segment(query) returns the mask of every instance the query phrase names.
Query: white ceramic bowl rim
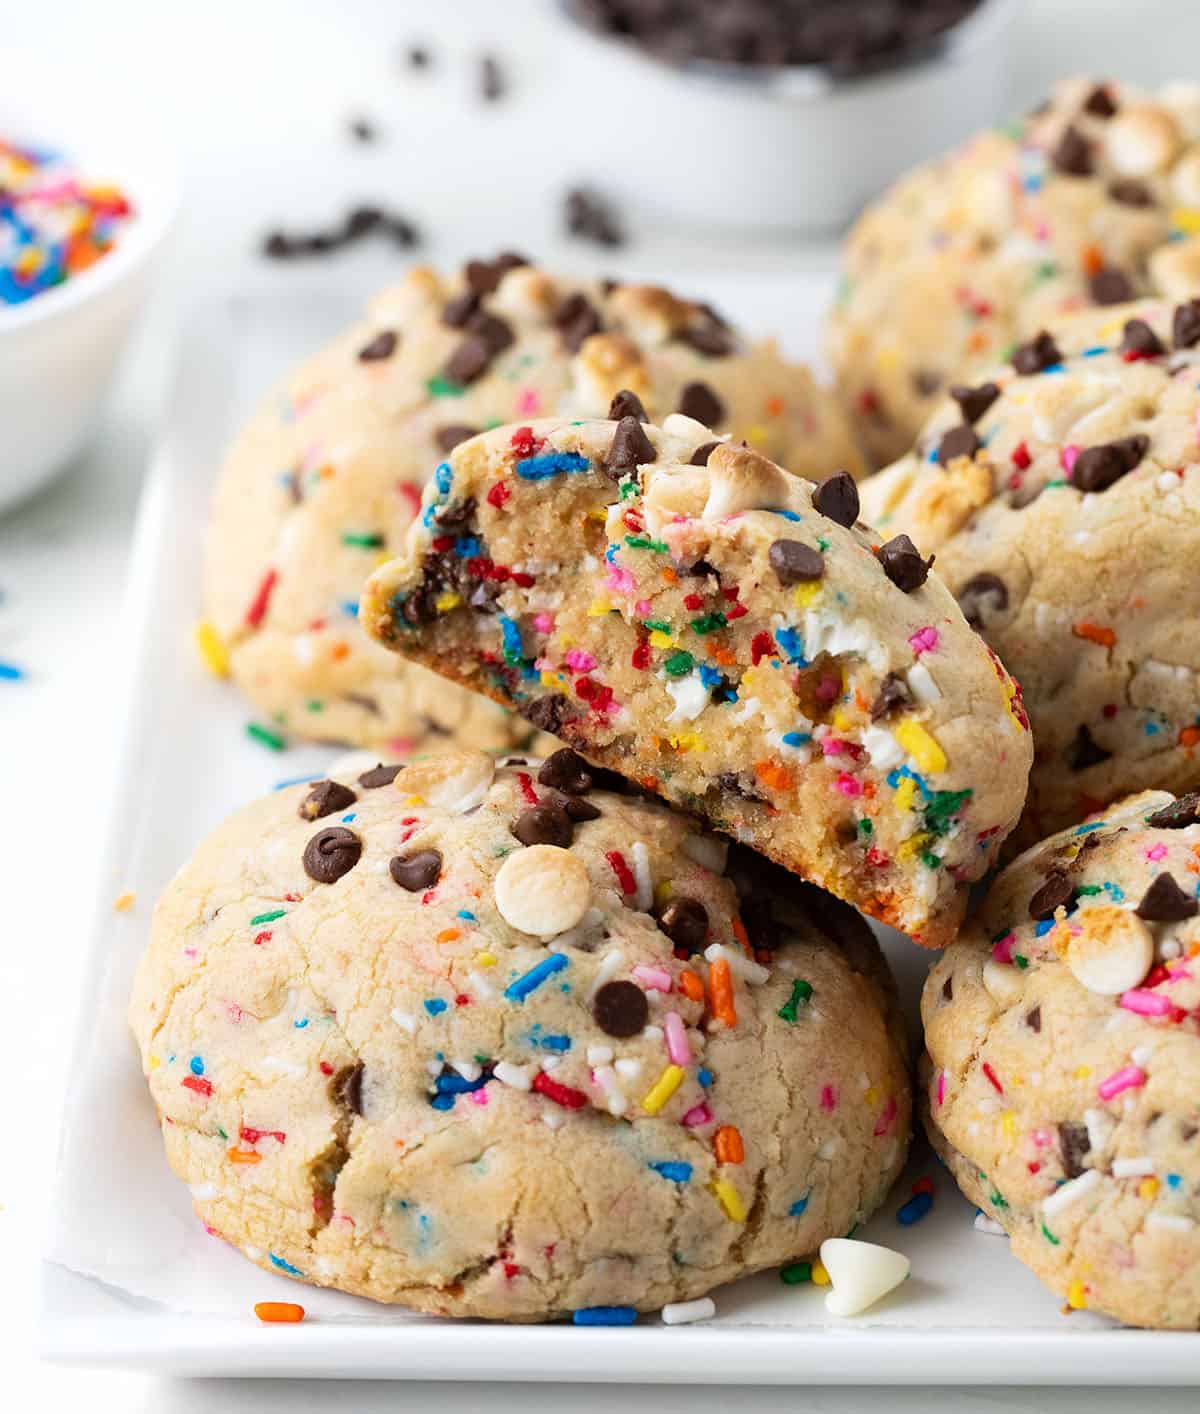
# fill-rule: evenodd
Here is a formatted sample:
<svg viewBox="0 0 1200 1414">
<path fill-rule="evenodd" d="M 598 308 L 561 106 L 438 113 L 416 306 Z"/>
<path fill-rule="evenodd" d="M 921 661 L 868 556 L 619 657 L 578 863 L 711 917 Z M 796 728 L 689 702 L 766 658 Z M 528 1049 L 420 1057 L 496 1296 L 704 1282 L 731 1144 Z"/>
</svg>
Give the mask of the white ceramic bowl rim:
<svg viewBox="0 0 1200 1414">
<path fill-rule="evenodd" d="M 942 33 L 914 50 L 902 51 L 890 62 L 883 62 L 859 74 L 835 74 L 825 65 L 796 65 L 767 68 L 697 58 L 678 65 L 668 64 L 632 40 L 599 32 L 578 18 L 573 0 L 558 0 L 558 10 L 573 27 L 611 49 L 687 80 L 735 86 L 785 98 L 819 98 L 834 92 L 865 86 L 875 81 L 911 74 L 946 61 L 954 61 L 991 42 L 998 26 L 1006 22 L 1017 0 L 981 0 L 976 9 Z"/>
</svg>

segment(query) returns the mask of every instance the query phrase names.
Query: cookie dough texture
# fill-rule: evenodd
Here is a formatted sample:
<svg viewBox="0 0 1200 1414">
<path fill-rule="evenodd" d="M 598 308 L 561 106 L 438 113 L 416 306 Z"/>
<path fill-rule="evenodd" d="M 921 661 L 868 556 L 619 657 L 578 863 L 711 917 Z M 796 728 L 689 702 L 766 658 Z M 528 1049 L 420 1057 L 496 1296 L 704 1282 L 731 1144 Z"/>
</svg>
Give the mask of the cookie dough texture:
<svg viewBox="0 0 1200 1414">
<path fill-rule="evenodd" d="M 848 477 L 831 478 L 819 489 L 747 448 L 717 442 L 699 423 L 674 415 L 660 428 L 628 419 L 501 428 L 459 447 L 439 469 L 401 559 L 374 575 L 363 598 L 363 622 L 382 643 L 510 706 L 595 760 L 643 784 L 924 944 L 940 946 L 954 934 L 970 881 L 981 876 L 1021 812 L 1032 751 L 1017 689 L 913 547 L 900 543 L 879 549 L 875 532 L 855 522 L 858 494 Z"/>
<path fill-rule="evenodd" d="M 1200 1326 L 1200 924 L 1197 914 L 1200 800 L 1151 791 L 1127 799 L 1089 823 L 1052 837 L 1024 854 L 997 878 L 976 919 L 931 971 L 921 1004 L 929 1058 L 923 1095 L 930 1135 L 967 1197 L 1008 1230 L 1014 1254 L 1073 1307 L 1091 1307 L 1132 1325 L 1194 1330 Z"/>
<path fill-rule="evenodd" d="M 881 1202 L 904 1160 L 911 1116 L 905 1047 L 891 980 L 868 928 L 852 911 L 657 803 L 600 789 L 572 753 L 499 767 L 482 752 L 425 757 L 402 769 L 283 790 L 242 810 L 205 841 L 161 897 L 130 1012 L 172 1167 L 189 1186 L 201 1220 L 265 1270 L 438 1314 L 539 1321 L 600 1304 L 656 1308 L 805 1253 L 864 1219 Z"/>
<path fill-rule="evenodd" d="M 205 614 L 228 645 L 231 675 L 258 709 L 295 736 L 374 746 L 394 755 L 446 734 L 483 747 L 513 743 L 524 730 L 489 704 L 473 700 L 402 664 L 369 642 L 354 620 L 361 585 L 374 566 L 396 554 L 419 503 L 422 486 L 454 438 L 509 420 L 549 414 L 603 415 L 616 392 L 628 387 L 655 416 L 687 406 L 772 456 L 785 456 L 814 473 L 863 466 L 839 406 L 804 367 L 785 362 L 771 342 L 751 344 L 708 307 L 677 298 L 664 288 L 566 280 L 506 255 L 491 263 L 474 261 L 449 278 L 419 267 L 373 300 L 364 319 L 289 375 L 245 426 L 227 457 L 213 506 L 204 589 Z"/>
<path fill-rule="evenodd" d="M 1179 299 L 1200 289 L 1200 86 L 1173 83 L 1151 97 L 1124 83 L 1074 79 L 1056 85 L 1048 105 L 1007 128 L 982 133 L 960 149 L 907 175 L 864 214 L 849 236 L 844 255 L 842 287 L 828 329 L 828 352 L 840 386 L 877 465 L 904 454 L 949 384 L 975 365 L 1005 358 L 1009 347 L 1065 313 L 1154 293 Z"/>
<path fill-rule="evenodd" d="M 987 402 L 970 424 L 959 402 L 946 397 L 910 454 L 864 486 L 864 514 L 886 534 L 904 531 L 937 556 L 937 569 L 971 620 L 1021 684 L 1035 735 L 1036 757 L 1021 840 L 1027 844 L 1136 789 L 1187 790 L 1200 783 L 1200 637 L 1200 578 L 1194 569 L 1200 536 L 1200 303 L 1146 302 L 1087 314 L 1052 328 L 1049 343 L 1024 345 L 1015 358 L 1049 365 L 1023 377 L 1010 363 L 980 375 L 970 396 L 959 395 L 969 414 Z"/>
</svg>

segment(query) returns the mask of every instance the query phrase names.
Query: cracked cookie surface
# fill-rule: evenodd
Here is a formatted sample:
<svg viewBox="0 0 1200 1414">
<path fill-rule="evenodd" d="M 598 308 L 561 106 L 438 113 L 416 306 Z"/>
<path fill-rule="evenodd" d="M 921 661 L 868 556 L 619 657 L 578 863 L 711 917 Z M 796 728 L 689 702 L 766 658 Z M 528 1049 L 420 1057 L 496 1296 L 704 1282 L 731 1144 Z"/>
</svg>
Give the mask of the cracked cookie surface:
<svg viewBox="0 0 1200 1414">
<path fill-rule="evenodd" d="M 815 486 L 744 447 L 719 442 L 699 423 L 673 416 L 660 429 L 629 416 L 618 421 L 544 422 L 495 430 L 460 446 L 438 470 L 402 559 L 376 573 L 363 595 L 363 624 L 388 646 L 512 707 L 585 754 L 709 819 L 711 823 L 925 945 L 940 946 L 954 934 L 969 882 L 983 875 L 1021 811 L 1032 750 L 1018 691 L 914 546 L 901 537 L 884 544 L 857 519 L 858 490 L 845 474 Z"/>
<path fill-rule="evenodd" d="M 1122 82 L 1070 79 L 1056 85 L 1047 105 L 1009 127 L 983 132 L 951 154 L 909 173 L 863 215 L 847 238 L 839 297 L 828 327 L 828 350 L 839 384 L 878 465 L 904 454 L 949 386 L 976 366 L 1006 358 L 1009 347 L 1063 314 L 1153 293 L 1180 299 L 1200 288 L 1200 86 L 1177 82 L 1151 97 Z"/>
<path fill-rule="evenodd" d="M 1200 302 L 1145 301 L 1075 317 L 1017 348 L 1011 363 L 989 370 L 942 403 L 911 454 L 863 486 L 864 515 L 884 533 L 907 532 L 937 557 L 937 569 L 969 618 L 1021 684 L 1037 752 L 1020 840 L 1027 844 L 1136 789 L 1187 790 L 1200 783 L 1200 646 L 1194 626 L 1200 614 L 1200 577 L 1193 571 L 1200 536 Z"/>
<path fill-rule="evenodd" d="M 129 1013 L 171 1161 L 207 1227 L 267 1270 L 428 1312 L 518 1320 L 552 1319 L 589 1306 L 658 1307 L 812 1251 L 867 1217 L 883 1199 L 905 1157 L 912 1111 L 904 1037 L 890 974 L 866 925 L 852 910 L 657 802 L 614 792 L 572 752 L 499 766 L 486 754 L 460 751 L 283 790 L 242 810 L 208 838 L 161 897 Z"/>
<path fill-rule="evenodd" d="M 529 731 L 494 708 L 402 665 L 369 641 L 356 624 L 358 594 L 369 571 L 398 551 L 427 479 L 455 439 L 517 417 L 604 414 L 617 391 L 630 388 L 656 417 L 682 408 L 814 473 L 863 467 L 837 400 L 802 366 L 785 361 L 771 342 L 750 342 L 710 308 L 651 286 L 580 281 L 550 274 L 511 255 L 469 264 L 449 277 L 421 267 L 371 301 L 365 318 L 287 376 L 242 431 L 226 459 L 215 496 L 205 572 L 204 613 L 227 649 L 230 672 L 243 693 L 294 736 L 378 747 L 394 756 L 449 736 L 482 747 L 517 744 Z"/>
<path fill-rule="evenodd" d="M 1010 1233 L 1013 1253 L 1073 1307 L 1090 1307 L 1134 1325 L 1190 1330 L 1200 1327 L 1200 800 L 1147 791 L 1111 807 L 1101 816 L 1036 845 L 998 876 L 975 919 L 929 974 L 921 1005 L 927 1046 L 921 1102 L 929 1134 L 967 1196 Z"/>
</svg>

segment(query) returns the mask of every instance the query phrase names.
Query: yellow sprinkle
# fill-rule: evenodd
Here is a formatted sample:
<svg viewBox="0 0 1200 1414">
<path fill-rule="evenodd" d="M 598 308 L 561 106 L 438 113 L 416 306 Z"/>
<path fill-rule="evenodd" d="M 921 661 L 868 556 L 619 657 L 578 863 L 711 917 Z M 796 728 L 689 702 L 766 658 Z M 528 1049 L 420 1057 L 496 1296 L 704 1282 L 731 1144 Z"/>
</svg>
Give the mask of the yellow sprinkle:
<svg viewBox="0 0 1200 1414">
<path fill-rule="evenodd" d="M 821 1286 L 829 1285 L 831 1280 L 828 1272 L 821 1261 L 817 1260 L 811 1264 L 811 1280 L 813 1284 Z"/>
<path fill-rule="evenodd" d="M 793 592 L 793 600 L 796 606 L 802 609 L 807 607 L 821 594 L 822 586 L 819 580 L 797 585 Z"/>
<path fill-rule="evenodd" d="M 906 862 L 918 857 L 931 843 L 934 837 L 930 832 L 920 832 L 901 843 L 896 852 L 899 859 Z"/>
<path fill-rule="evenodd" d="M 754 445 L 758 445 L 767 440 L 770 434 L 769 429 L 759 424 L 754 424 L 747 428 L 745 434 L 749 442 Z"/>
<path fill-rule="evenodd" d="M 850 715 L 843 709 L 839 708 L 835 712 L 832 720 L 832 724 L 837 731 L 844 732 L 851 730 L 853 724 Z"/>
<path fill-rule="evenodd" d="M 477 954 L 475 960 L 478 965 L 488 967 L 496 965 L 497 959 L 495 955 L 489 952 L 482 952 Z"/>
<path fill-rule="evenodd" d="M 1089 1078 L 1093 1072 L 1091 1066 L 1082 1065 L 1076 1068 L 1075 1073 L 1076 1078 L 1082 1080 Z"/>
<path fill-rule="evenodd" d="M 1002 1127 L 1005 1135 L 1010 1139 L 1014 1139 L 1016 1134 L 1015 1111 L 1009 1110 L 1004 1112 L 1001 1118 Z"/>
<path fill-rule="evenodd" d="M 894 797 L 894 803 L 897 809 L 908 811 L 912 809 L 917 790 L 916 782 L 910 775 L 902 778 L 896 789 Z"/>
<path fill-rule="evenodd" d="M 152 1071 L 160 1067 L 161 1061 L 159 1057 L 155 1055 L 152 1055 L 148 1057 L 147 1068 Z"/>
<path fill-rule="evenodd" d="M 661 906 L 668 902 L 673 895 L 673 884 L 667 880 L 663 880 L 655 886 L 654 893 L 655 901 Z"/>
<path fill-rule="evenodd" d="M 194 632 L 196 645 L 205 666 L 215 677 L 224 678 L 228 676 L 229 668 L 228 652 L 222 637 L 210 621 L 202 620 L 196 624 Z"/>
<path fill-rule="evenodd" d="M 932 774 L 944 771 L 947 766 L 947 759 L 944 752 L 934 737 L 915 719 L 907 718 L 899 723 L 894 730 L 895 737 L 907 754 L 912 757 L 921 771 Z"/>
<path fill-rule="evenodd" d="M 419 795 L 410 795 L 405 797 L 404 804 L 408 806 L 419 807 L 425 804 L 424 798 Z"/>
<path fill-rule="evenodd" d="M 1171 225 L 1189 234 L 1195 234 L 1200 231 L 1200 208 L 1192 207 L 1174 207 L 1170 214 Z"/>
<path fill-rule="evenodd" d="M 600 596 L 592 601 L 587 610 L 588 617 L 601 617 L 607 615 L 611 610 L 611 603 L 608 598 L 604 596 Z"/>
<path fill-rule="evenodd" d="M 702 737 L 694 733 L 686 733 L 678 736 L 669 737 L 668 740 L 673 749 L 683 752 L 694 750 L 702 752 L 705 748 L 705 743 Z"/>
<path fill-rule="evenodd" d="M 723 1179 L 713 1181 L 712 1190 L 719 1201 L 726 1214 L 734 1222 L 745 1222 L 748 1215 L 740 1195 L 735 1187 L 729 1180 Z"/>
<path fill-rule="evenodd" d="M 446 612 L 463 604 L 462 596 L 456 591 L 445 591 L 435 599 L 435 607 L 438 612 Z"/>
<path fill-rule="evenodd" d="M 651 646 L 657 649 L 665 649 L 674 646 L 674 639 L 670 634 L 660 630 L 653 630 L 650 635 L 650 642 Z"/>
<path fill-rule="evenodd" d="M 898 366 L 900 359 L 899 350 L 889 347 L 880 354 L 877 360 L 877 367 L 881 370 L 890 370 Z"/>
<path fill-rule="evenodd" d="M 1138 1191 L 1140 1198 L 1147 1201 L 1152 1200 L 1157 1194 L 1159 1187 L 1159 1181 L 1154 1176 L 1147 1176 L 1140 1182 Z"/>
<path fill-rule="evenodd" d="M 1070 1284 L 1067 1297 L 1069 1306 L 1074 1310 L 1086 1309 L 1087 1305 L 1085 1286 L 1081 1279 L 1075 1278 Z"/>
<path fill-rule="evenodd" d="M 542 685 L 548 687 L 555 687 L 567 681 L 565 674 L 546 670 L 541 672 L 540 679 Z"/>
<path fill-rule="evenodd" d="M 601 522 L 606 522 L 608 513 L 606 508 L 591 508 L 586 513 L 586 517 Z"/>
<path fill-rule="evenodd" d="M 878 1103 L 880 1097 L 880 1093 L 877 1087 L 873 1085 L 865 1092 L 864 1099 L 865 1103 L 869 1106 L 873 1106 Z"/>
<path fill-rule="evenodd" d="M 685 1071 L 680 1065 L 670 1064 L 664 1070 L 642 1101 L 643 1110 L 649 1114 L 657 1114 L 670 1099 L 684 1079 Z"/>
<path fill-rule="evenodd" d="M 128 912 L 132 910 L 136 901 L 136 894 L 130 891 L 126 891 L 118 896 L 113 905 L 114 910 L 120 912 Z"/>
</svg>

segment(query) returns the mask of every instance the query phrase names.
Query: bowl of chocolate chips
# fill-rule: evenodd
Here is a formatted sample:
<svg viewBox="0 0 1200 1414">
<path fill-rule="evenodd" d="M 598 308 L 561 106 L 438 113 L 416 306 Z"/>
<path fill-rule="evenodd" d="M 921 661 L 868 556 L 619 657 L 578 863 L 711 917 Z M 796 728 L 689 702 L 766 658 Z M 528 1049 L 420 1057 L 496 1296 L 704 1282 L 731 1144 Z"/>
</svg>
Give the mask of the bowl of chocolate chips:
<svg viewBox="0 0 1200 1414">
<path fill-rule="evenodd" d="M 901 171 L 1005 115 L 1014 0 L 722 0 L 560 0 L 565 59 L 580 81 L 594 125 L 590 178 L 650 215 L 716 228 L 819 233 L 836 231 Z M 605 94 L 621 96 L 621 102 L 603 102 Z"/>
</svg>

